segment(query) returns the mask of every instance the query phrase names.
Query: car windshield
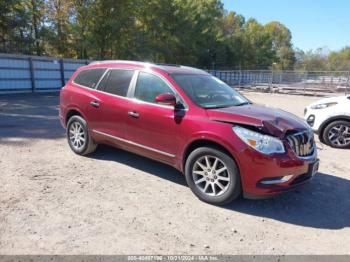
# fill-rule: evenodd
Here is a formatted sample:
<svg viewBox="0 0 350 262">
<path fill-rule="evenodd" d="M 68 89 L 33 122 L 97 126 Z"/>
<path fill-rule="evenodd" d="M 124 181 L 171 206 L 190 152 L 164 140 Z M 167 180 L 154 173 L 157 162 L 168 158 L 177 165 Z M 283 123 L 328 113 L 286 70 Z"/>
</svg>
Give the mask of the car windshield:
<svg viewBox="0 0 350 262">
<path fill-rule="evenodd" d="M 235 106 L 239 106 L 251 103 L 247 99 L 240 94 L 222 81 L 215 77 L 210 75 L 201 75 L 179 74 L 173 74 L 172 77 L 194 103 L 205 109 L 221 108 Z"/>
</svg>

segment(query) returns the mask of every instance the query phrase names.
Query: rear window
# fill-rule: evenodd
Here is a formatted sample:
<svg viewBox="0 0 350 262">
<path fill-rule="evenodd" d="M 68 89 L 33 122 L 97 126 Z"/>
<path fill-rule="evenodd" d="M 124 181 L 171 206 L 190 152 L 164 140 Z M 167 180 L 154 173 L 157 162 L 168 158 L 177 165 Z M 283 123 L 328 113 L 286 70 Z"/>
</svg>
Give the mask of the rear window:
<svg viewBox="0 0 350 262">
<path fill-rule="evenodd" d="M 92 69 L 84 70 L 78 73 L 78 74 L 74 80 L 74 83 L 78 84 L 82 86 L 91 88 L 95 88 L 100 79 L 106 70 L 107 69 L 102 68 L 98 68 L 96 69 Z"/>
<path fill-rule="evenodd" d="M 126 97 L 129 87 L 131 81 L 134 73 L 134 70 L 115 69 L 111 69 L 109 73 L 107 73 L 103 80 L 101 82 L 99 86 L 99 89 L 108 93 L 115 95 Z"/>
</svg>

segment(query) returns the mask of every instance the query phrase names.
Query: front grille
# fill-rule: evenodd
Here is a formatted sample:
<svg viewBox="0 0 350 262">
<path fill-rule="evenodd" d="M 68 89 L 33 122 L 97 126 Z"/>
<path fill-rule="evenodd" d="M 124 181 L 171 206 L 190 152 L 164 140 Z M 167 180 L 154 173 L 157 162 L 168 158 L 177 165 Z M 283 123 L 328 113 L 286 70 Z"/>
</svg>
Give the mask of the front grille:
<svg viewBox="0 0 350 262">
<path fill-rule="evenodd" d="M 314 141 L 313 132 L 308 130 L 309 131 L 300 132 L 292 134 L 287 136 L 287 141 L 291 148 L 297 156 L 301 157 L 305 157 L 313 155 L 315 148 Z"/>
</svg>

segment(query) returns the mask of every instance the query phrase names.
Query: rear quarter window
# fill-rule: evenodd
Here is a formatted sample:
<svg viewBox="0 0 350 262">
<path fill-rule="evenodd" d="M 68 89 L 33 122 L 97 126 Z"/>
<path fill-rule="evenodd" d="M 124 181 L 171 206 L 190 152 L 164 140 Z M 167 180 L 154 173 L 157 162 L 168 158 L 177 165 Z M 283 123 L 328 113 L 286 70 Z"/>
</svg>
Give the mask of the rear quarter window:
<svg viewBox="0 0 350 262">
<path fill-rule="evenodd" d="M 90 88 L 95 88 L 100 79 L 106 70 L 107 69 L 101 68 L 99 68 L 95 69 L 89 69 L 80 71 L 73 81 L 75 83 L 82 86 Z"/>
<path fill-rule="evenodd" d="M 134 70 L 118 69 L 111 69 L 105 76 L 101 81 L 98 88 L 100 90 L 114 95 L 126 97 L 130 84 L 131 81 L 134 74 Z"/>
</svg>

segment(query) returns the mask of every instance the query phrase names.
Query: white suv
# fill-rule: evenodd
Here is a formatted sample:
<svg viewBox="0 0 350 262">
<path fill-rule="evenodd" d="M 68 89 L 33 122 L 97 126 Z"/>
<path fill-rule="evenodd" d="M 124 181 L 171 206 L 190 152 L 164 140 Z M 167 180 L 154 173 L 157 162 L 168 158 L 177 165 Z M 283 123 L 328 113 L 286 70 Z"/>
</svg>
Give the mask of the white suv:
<svg viewBox="0 0 350 262">
<path fill-rule="evenodd" d="M 334 97 L 322 99 L 306 107 L 304 113 L 304 117 L 306 121 L 319 136 L 320 141 L 332 147 L 339 148 L 350 148 L 350 96 L 341 96 L 339 97 Z"/>
</svg>

